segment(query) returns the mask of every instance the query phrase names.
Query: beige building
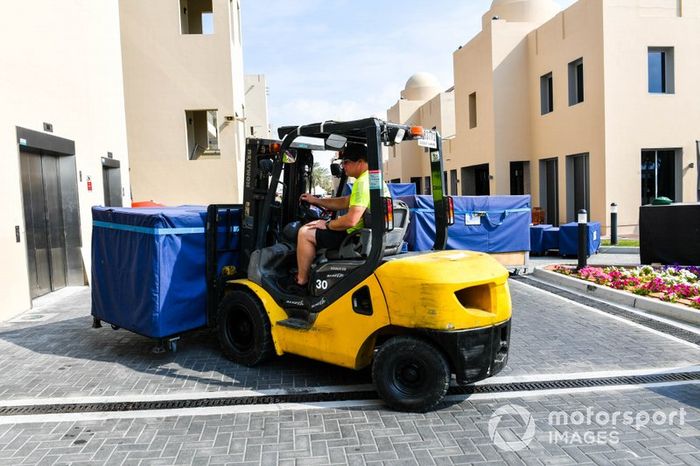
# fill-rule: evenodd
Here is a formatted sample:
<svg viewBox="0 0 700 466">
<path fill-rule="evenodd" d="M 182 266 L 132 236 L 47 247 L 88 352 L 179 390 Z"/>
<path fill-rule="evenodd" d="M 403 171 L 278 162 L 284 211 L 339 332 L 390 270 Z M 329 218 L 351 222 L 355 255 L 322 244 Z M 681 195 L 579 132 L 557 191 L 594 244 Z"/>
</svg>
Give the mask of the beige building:
<svg viewBox="0 0 700 466">
<path fill-rule="evenodd" d="M 638 233 L 638 207 L 662 195 L 681 203 L 700 201 L 698 170 L 700 158 L 700 95 L 697 77 L 700 71 L 700 0 L 580 0 L 562 12 L 552 0 L 495 0 L 482 19 L 482 31 L 454 53 L 454 109 L 430 121 L 441 121 L 444 127 L 454 111 L 456 135 L 445 158 L 447 191 L 452 195 L 532 194 L 533 204 L 545 210 L 547 223 L 558 224 L 574 221 L 576 212 L 583 208 L 607 230 L 611 203 L 618 203 L 620 234 Z M 424 95 L 403 99 L 388 111 L 389 120 L 419 122 L 434 103 L 438 87 L 434 84 Z M 389 177 L 406 182 L 418 180 L 428 173 L 427 165 L 418 167 L 415 156 L 396 161 L 389 155 Z"/>
<path fill-rule="evenodd" d="M 269 125 L 268 108 L 268 102 L 267 100 L 268 92 L 265 74 L 245 75 L 245 94 L 246 110 L 245 131 L 246 137 L 263 138 L 272 138 L 272 133 Z"/>
<path fill-rule="evenodd" d="M 446 160 L 450 158 L 455 130 L 454 101 L 454 89 L 451 88 L 443 92 L 440 83 L 432 74 L 420 72 L 412 76 L 407 82 L 398 102 L 387 111 L 387 119 L 393 122 L 424 127 L 429 129 L 435 127 L 440 133 L 443 139 L 443 150 Z M 430 193 L 430 161 L 423 148 L 414 143 L 391 146 L 385 156 L 384 171 L 386 179 L 393 182 L 415 183 L 419 194 Z"/>
<path fill-rule="evenodd" d="M 619 204 L 620 233 L 638 233 L 638 207 L 658 196 L 666 196 L 677 202 L 698 201 L 697 141 L 700 137 L 700 95 L 697 78 L 700 68 L 700 0 L 580 0 L 562 12 L 552 0 L 495 0 L 482 20 L 482 32 L 454 53 L 456 120 L 456 150 L 449 170 L 459 170 L 461 194 L 533 194 L 533 204 L 544 208 L 548 223 L 558 224 L 573 221 L 578 210 L 584 208 L 606 228 L 611 202 Z"/>
<path fill-rule="evenodd" d="M 31 307 L 31 298 L 71 285 L 83 285 L 90 275 L 91 209 L 92 205 L 129 205 L 129 168 L 128 163 L 117 1 L 80 1 L 26 0 L 7 3 L 0 18 L 0 35 L 3 44 L 0 56 L 0 192 L 3 214 L 0 219 L 0 285 L 2 299 L 0 322 Z"/>
<path fill-rule="evenodd" d="M 152 200 L 168 205 L 241 202 L 242 192 L 243 160 L 246 113 L 241 38 L 240 0 L 120 0 L 120 13 L 124 84 L 132 195 L 134 201 Z"/>
<path fill-rule="evenodd" d="M 100 2 L 29 0 L 13 3 L 0 18 L 0 34 L 5 45 L 0 56 L 0 146 L 4 147 L 0 168 L 4 214 L 0 222 L 0 281 L 3 294 L 0 322 L 31 307 L 34 298 L 68 286 L 87 284 L 90 276 L 92 205 L 130 206 L 132 201 L 154 200 L 170 205 L 220 202 L 233 203 L 241 200 L 242 162 L 246 116 L 241 43 L 240 8 L 238 0 L 105 0 Z M 257 118 L 266 119 L 266 110 Z"/>
</svg>

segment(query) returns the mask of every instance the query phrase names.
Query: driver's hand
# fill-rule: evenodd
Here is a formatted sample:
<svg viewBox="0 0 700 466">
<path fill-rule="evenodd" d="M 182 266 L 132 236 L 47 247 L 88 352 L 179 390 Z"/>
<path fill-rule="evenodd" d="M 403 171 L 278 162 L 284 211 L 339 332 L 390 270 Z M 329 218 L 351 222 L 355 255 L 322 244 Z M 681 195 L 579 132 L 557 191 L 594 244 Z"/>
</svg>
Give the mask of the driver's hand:
<svg viewBox="0 0 700 466">
<path fill-rule="evenodd" d="M 300 201 L 302 201 L 307 202 L 312 205 L 317 205 L 318 198 L 313 195 L 309 193 L 303 193 L 300 197 Z"/>
<path fill-rule="evenodd" d="M 318 229 L 323 230 L 327 229 L 325 220 L 317 220 L 310 223 L 306 225 L 313 229 Z"/>
</svg>

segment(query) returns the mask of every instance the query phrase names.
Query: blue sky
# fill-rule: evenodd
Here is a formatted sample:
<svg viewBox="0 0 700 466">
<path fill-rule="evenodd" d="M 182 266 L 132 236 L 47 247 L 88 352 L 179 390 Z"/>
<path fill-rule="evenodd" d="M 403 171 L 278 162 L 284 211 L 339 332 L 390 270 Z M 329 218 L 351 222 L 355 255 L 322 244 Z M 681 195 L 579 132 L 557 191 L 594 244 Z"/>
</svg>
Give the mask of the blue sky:
<svg viewBox="0 0 700 466">
<path fill-rule="evenodd" d="M 481 16 L 490 8 L 491 0 L 436 0 L 432 1 L 406 0 L 400 1 L 376 0 L 242 0 L 244 63 L 246 74 L 266 74 L 269 91 L 268 101 L 270 122 L 273 127 L 291 124 L 302 124 L 331 119 L 345 120 L 373 115 L 384 116 L 386 109 L 396 102 L 408 78 L 419 70 L 435 74 L 445 89 L 452 85 L 452 53 L 481 30 Z M 564 8 L 575 0 L 555 0 Z"/>
</svg>

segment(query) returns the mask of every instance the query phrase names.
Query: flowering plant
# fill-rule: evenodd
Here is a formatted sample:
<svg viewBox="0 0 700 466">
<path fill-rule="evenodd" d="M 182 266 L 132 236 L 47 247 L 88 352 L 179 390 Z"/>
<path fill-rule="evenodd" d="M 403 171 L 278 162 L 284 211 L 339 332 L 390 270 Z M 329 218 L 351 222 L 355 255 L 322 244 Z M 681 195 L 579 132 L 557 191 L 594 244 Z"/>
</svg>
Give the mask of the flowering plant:
<svg viewBox="0 0 700 466">
<path fill-rule="evenodd" d="M 645 266 L 633 268 L 588 266 L 578 270 L 574 267 L 558 265 L 553 267 L 554 271 L 616 289 L 628 291 L 638 295 L 647 295 L 665 301 L 679 303 L 700 309 L 700 267 L 694 266 L 667 266 L 660 268 Z"/>
</svg>

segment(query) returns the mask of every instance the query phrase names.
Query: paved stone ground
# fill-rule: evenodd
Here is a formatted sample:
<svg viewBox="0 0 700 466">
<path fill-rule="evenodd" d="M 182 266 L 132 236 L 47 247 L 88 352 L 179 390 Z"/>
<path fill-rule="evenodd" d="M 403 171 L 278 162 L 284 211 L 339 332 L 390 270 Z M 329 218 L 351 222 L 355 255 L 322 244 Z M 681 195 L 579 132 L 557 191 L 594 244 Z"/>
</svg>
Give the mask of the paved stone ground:
<svg viewBox="0 0 700 466">
<path fill-rule="evenodd" d="M 246 368 L 230 363 L 220 355 L 215 334 L 202 332 L 183 337 L 177 353 L 153 354 L 154 341 L 123 330 L 114 331 L 109 328 L 91 329 L 89 289 L 81 289 L 65 299 L 43 306 L 33 313 L 56 314 L 46 322 L 22 323 L 4 323 L 0 330 L 0 398 L 5 400 L 22 398 L 142 394 L 298 387 L 362 383 L 370 382 L 368 371 L 356 372 L 296 357 L 283 357 L 257 368 Z M 695 365 L 700 363 L 700 348 L 688 346 L 557 299 L 542 291 L 520 283 L 511 282 L 514 311 L 510 363 L 501 375 L 516 375 Z"/>
<path fill-rule="evenodd" d="M 461 464 L 613 464 L 617 465 L 700 464 L 700 386 L 687 385 L 670 388 L 543 397 L 494 401 L 464 401 L 424 415 L 356 409 L 267 413 L 212 416 L 72 422 L 0 426 L 0 464 L 63 464 L 153 465 L 246 463 L 251 464 L 400 464 L 404 465 Z M 587 408 L 610 414 L 627 410 L 650 413 L 686 410 L 682 423 L 677 415 L 672 424 L 633 427 L 625 424 L 552 425 L 549 420 L 551 411 L 585 412 Z M 504 451 L 495 445 L 489 433 L 489 422 L 495 411 L 507 404 L 517 404 L 529 412 L 536 426 L 535 435 L 525 449 L 513 452 Z M 506 441 L 523 440 L 529 418 L 504 415 L 494 431 Z"/>
<path fill-rule="evenodd" d="M 341 409 L 210 416 L 183 416 L 162 418 L 0 425 L 0 464 L 127 464 L 222 464 L 226 463 L 273 464 L 564 464 L 700 464 L 700 384 L 669 387 L 501 400 L 466 400 L 423 415 L 399 413 L 378 409 Z M 153 342 L 129 332 L 90 328 L 88 289 L 81 289 L 69 296 L 36 308 L 31 314 L 55 314 L 45 322 L 1 324 L 0 333 L 0 400 L 40 397 L 183 393 L 253 388 L 299 387 L 370 382 L 366 371 L 358 373 L 295 357 L 283 357 L 258 369 L 239 368 L 219 355 L 215 336 L 204 331 L 183 338 L 178 353 L 152 354 Z M 503 375 L 541 374 L 692 365 L 700 364 L 700 348 L 693 347 L 581 308 L 524 284 L 511 282 L 514 310 L 511 359 Z M 549 425 L 551 411 L 584 412 L 590 407 L 595 412 L 647 412 L 685 410 L 684 424 L 651 425 L 637 429 L 628 425 Z M 498 448 L 489 434 L 489 423 L 495 411 L 509 404 L 522 405 L 533 417 L 537 434 L 523 451 L 507 452 Z M 505 414 L 496 431 L 505 441 L 522 440 L 527 419 Z"/>
</svg>

